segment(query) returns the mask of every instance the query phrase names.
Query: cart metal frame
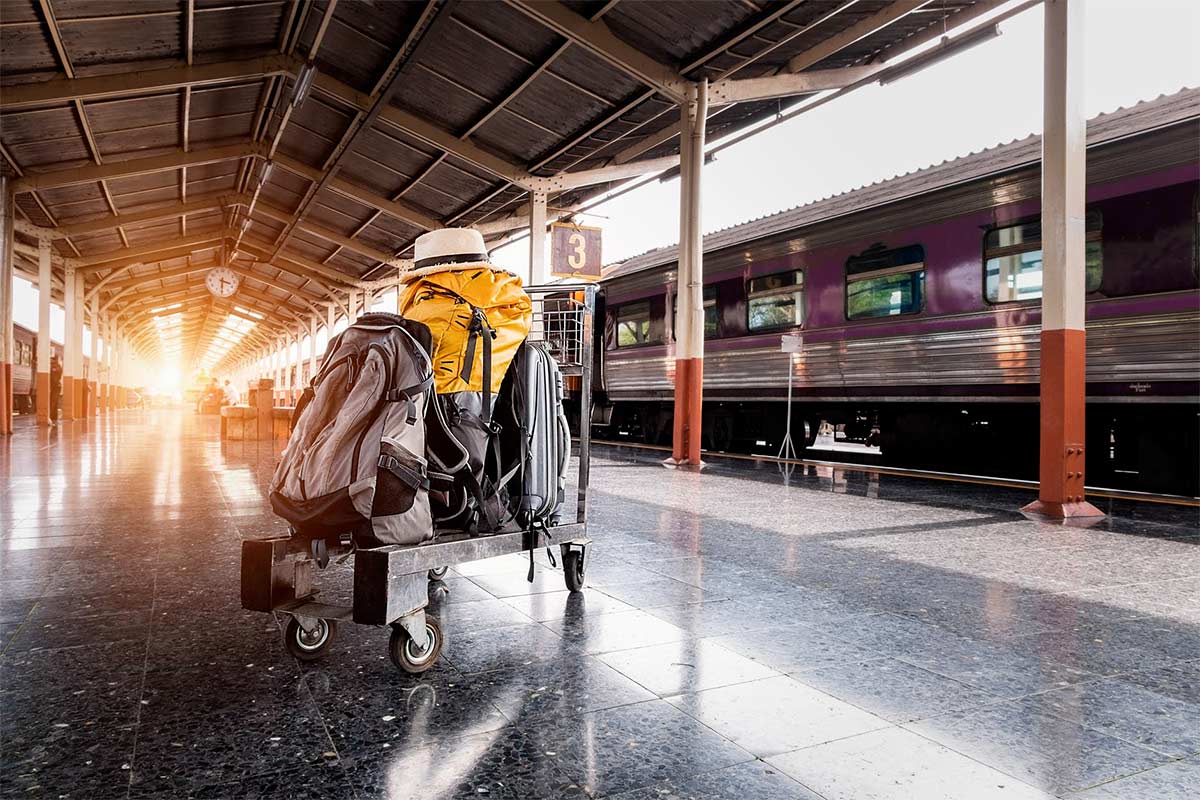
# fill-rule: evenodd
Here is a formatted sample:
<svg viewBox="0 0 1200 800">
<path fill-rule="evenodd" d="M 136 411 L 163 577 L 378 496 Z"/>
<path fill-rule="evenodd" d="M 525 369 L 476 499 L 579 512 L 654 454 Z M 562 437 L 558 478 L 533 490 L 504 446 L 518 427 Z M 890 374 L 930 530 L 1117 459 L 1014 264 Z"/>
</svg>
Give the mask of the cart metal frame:
<svg viewBox="0 0 1200 800">
<path fill-rule="evenodd" d="M 539 529 L 473 536 L 463 533 L 445 533 L 426 544 L 355 549 L 345 536 L 340 543 L 291 536 L 242 541 L 241 598 L 244 609 L 287 615 L 285 645 L 298 658 L 311 661 L 324 655 L 332 641 L 338 621 L 392 627 L 390 653 L 398 668 L 417 674 L 434 665 L 444 639 L 438 622 L 425 614 L 433 572 L 455 564 L 517 553 L 556 543 L 560 548 L 567 588 L 575 592 L 582 588 L 587 550 L 587 491 L 590 474 L 590 412 L 594 350 L 596 285 L 576 283 L 526 287 L 535 309 L 529 340 L 546 342 L 564 377 L 579 377 L 580 419 L 575 520 Z M 314 580 L 316 569 L 323 569 L 331 558 L 348 557 L 354 560 L 354 593 L 351 607 L 320 602 Z"/>
</svg>

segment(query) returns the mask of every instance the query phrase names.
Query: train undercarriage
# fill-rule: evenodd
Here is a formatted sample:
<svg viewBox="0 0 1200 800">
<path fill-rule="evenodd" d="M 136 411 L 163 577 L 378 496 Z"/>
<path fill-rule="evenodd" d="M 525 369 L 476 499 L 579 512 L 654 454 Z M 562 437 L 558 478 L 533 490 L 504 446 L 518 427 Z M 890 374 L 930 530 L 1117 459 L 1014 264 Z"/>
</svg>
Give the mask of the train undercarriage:
<svg viewBox="0 0 1200 800">
<path fill-rule="evenodd" d="M 1036 403 L 881 403 L 874 405 L 850 403 L 798 401 L 792 403 L 792 442 L 800 457 L 1028 480 L 1037 480 L 1039 452 L 1039 411 Z M 1200 497 L 1200 407 L 1183 403 L 1097 403 L 1087 404 L 1087 479 L 1089 486 Z M 709 451 L 774 456 L 779 452 L 787 428 L 783 402 L 711 402 L 704 404 L 702 447 Z M 670 401 L 618 401 L 593 418 L 593 432 L 601 439 L 657 445 L 671 444 L 673 407 Z"/>
</svg>

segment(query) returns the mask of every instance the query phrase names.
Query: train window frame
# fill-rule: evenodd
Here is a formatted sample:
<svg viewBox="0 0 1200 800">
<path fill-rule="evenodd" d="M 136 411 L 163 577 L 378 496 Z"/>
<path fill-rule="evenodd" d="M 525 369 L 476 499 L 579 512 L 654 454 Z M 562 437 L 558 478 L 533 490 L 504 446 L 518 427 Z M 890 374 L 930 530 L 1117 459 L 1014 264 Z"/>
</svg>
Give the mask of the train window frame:
<svg viewBox="0 0 1200 800">
<path fill-rule="evenodd" d="M 806 299 L 806 278 L 804 268 L 798 268 L 747 278 L 745 286 L 746 308 L 746 328 L 748 333 L 758 333 L 782 330 L 803 328 L 807 318 L 805 305 Z M 754 301 L 779 296 L 795 296 L 800 319 L 796 322 L 759 326 L 752 325 L 752 309 Z M 754 281 L 762 281 L 786 275 L 798 276 L 798 282 L 767 289 L 753 290 Z"/>
<path fill-rule="evenodd" d="M 719 339 L 724 337 L 722 329 L 720 312 L 718 304 L 718 294 L 716 285 L 704 286 L 702 300 L 705 324 L 704 337 L 705 341 Z M 671 339 L 677 341 L 675 328 L 677 317 L 678 295 L 674 293 L 671 296 L 670 323 Z M 708 327 L 710 322 L 709 317 L 709 310 L 714 310 L 715 317 L 712 321 L 713 330 L 710 336 Z"/>
<path fill-rule="evenodd" d="M 628 349 L 653 345 L 662 343 L 652 339 L 652 302 L 648 299 L 639 300 L 623 303 L 614 307 L 612 312 L 614 323 L 614 349 Z M 636 341 L 626 344 L 621 343 L 622 312 L 627 313 L 639 308 L 644 309 L 644 317 L 639 314 L 636 320 L 644 322 L 644 338 L 635 335 Z"/>
<path fill-rule="evenodd" d="M 844 265 L 844 315 L 847 322 L 856 322 L 916 316 L 925 312 L 927 300 L 927 263 L 924 245 L 917 243 L 886 248 L 881 245 L 876 245 L 857 255 L 849 256 Z M 912 275 L 920 273 L 920 301 L 916 308 L 898 313 L 869 314 L 850 315 L 850 284 L 900 275 Z M 877 259 L 894 253 L 899 255 L 912 254 L 919 257 L 914 260 L 883 268 L 858 272 L 853 271 L 852 263 L 858 260 Z"/>
<path fill-rule="evenodd" d="M 991 225 L 984 229 L 981 239 L 981 267 L 982 273 L 981 292 L 985 305 L 994 306 L 1027 305 L 1041 302 L 1042 296 L 1040 289 L 1036 297 L 1005 299 L 994 299 L 989 295 L 988 278 L 988 262 L 994 258 L 1043 251 L 1040 227 L 1041 216 L 1034 216 L 999 224 Z M 1085 289 L 1087 295 L 1099 294 L 1103 281 L 1104 270 L 1103 247 L 1103 214 L 1098 210 L 1087 210 L 1085 220 L 1085 270 L 1087 256 L 1086 249 L 1096 244 L 1100 263 L 1094 279 L 1089 273 Z M 1037 246 L 1031 246 L 1033 241 L 988 248 L 988 238 L 1001 230 L 1024 227 L 1032 224 L 1039 224 Z"/>
</svg>

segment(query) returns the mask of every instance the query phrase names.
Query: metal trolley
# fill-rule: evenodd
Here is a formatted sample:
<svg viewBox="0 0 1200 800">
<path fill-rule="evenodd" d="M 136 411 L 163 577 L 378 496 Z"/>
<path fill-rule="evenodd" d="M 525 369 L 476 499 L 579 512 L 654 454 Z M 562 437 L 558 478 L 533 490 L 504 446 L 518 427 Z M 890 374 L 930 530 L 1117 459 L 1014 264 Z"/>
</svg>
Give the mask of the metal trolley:
<svg viewBox="0 0 1200 800">
<path fill-rule="evenodd" d="M 576 506 L 575 519 L 540 530 L 524 530 L 472 536 L 464 533 L 445 533 L 422 545 L 355 548 L 347 535 L 335 541 L 291 536 L 243 540 L 241 562 L 241 600 L 244 609 L 282 614 L 288 617 L 284 632 L 285 647 L 297 658 L 311 662 L 327 654 L 340 621 L 390 627 L 389 657 L 400 670 L 419 675 L 434 665 L 441 651 L 445 636 L 436 617 L 426 613 L 430 582 L 442 579 L 451 565 L 556 545 L 560 548 L 566 587 L 575 593 L 583 588 L 587 548 L 586 499 L 589 476 L 590 425 L 579 425 Z M 586 421 L 592 382 L 596 287 L 590 284 L 559 284 L 525 288 L 535 307 L 529 340 L 546 342 L 566 379 L 576 384 L 581 404 L 580 419 Z M 353 559 L 353 602 L 348 606 L 320 602 L 314 579 L 317 571 L 339 556 Z"/>
</svg>

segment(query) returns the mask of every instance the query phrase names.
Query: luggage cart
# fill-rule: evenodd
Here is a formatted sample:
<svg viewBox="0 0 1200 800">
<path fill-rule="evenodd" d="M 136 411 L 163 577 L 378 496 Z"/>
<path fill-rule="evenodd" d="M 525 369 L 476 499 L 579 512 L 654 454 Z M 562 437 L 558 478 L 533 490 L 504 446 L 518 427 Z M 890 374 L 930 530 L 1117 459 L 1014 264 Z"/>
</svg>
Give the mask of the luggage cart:
<svg viewBox="0 0 1200 800">
<path fill-rule="evenodd" d="M 421 674 L 433 666 L 441 651 L 445 636 L 436 618 L 426 613 L 430 583 L 442 579 L 451 565 L 559 545 L 567 590 L 578 592 L 584 587 L 587 545 L 586 507 L 590 452 L 589 410 L 581 405 L 575 518 L 540 530 L 520 530 L 475 536 L 457 532 L 440 534 L 427 544 L 354 548 L 348 534 L 335 540 L 286 536 L 242 541 L 241 594 L 242 608 L 288 616 L 283 638 L 288 651 L 300 660 L 313 661 L 327 654 L 340 622 L 391 627 L 389 654 L 396 667 L 410 674 Z M 560 284 L 526 288 L 535 308 L 529 340 L 545 342 L 565 378 L 576 381 L 582 405 L 591 401 L 596 287 L 591 284 Z M 314 577 L 334 558 L 353 558 L 353 600 L 350 606 L 320 602 Z"/>
</svg>

